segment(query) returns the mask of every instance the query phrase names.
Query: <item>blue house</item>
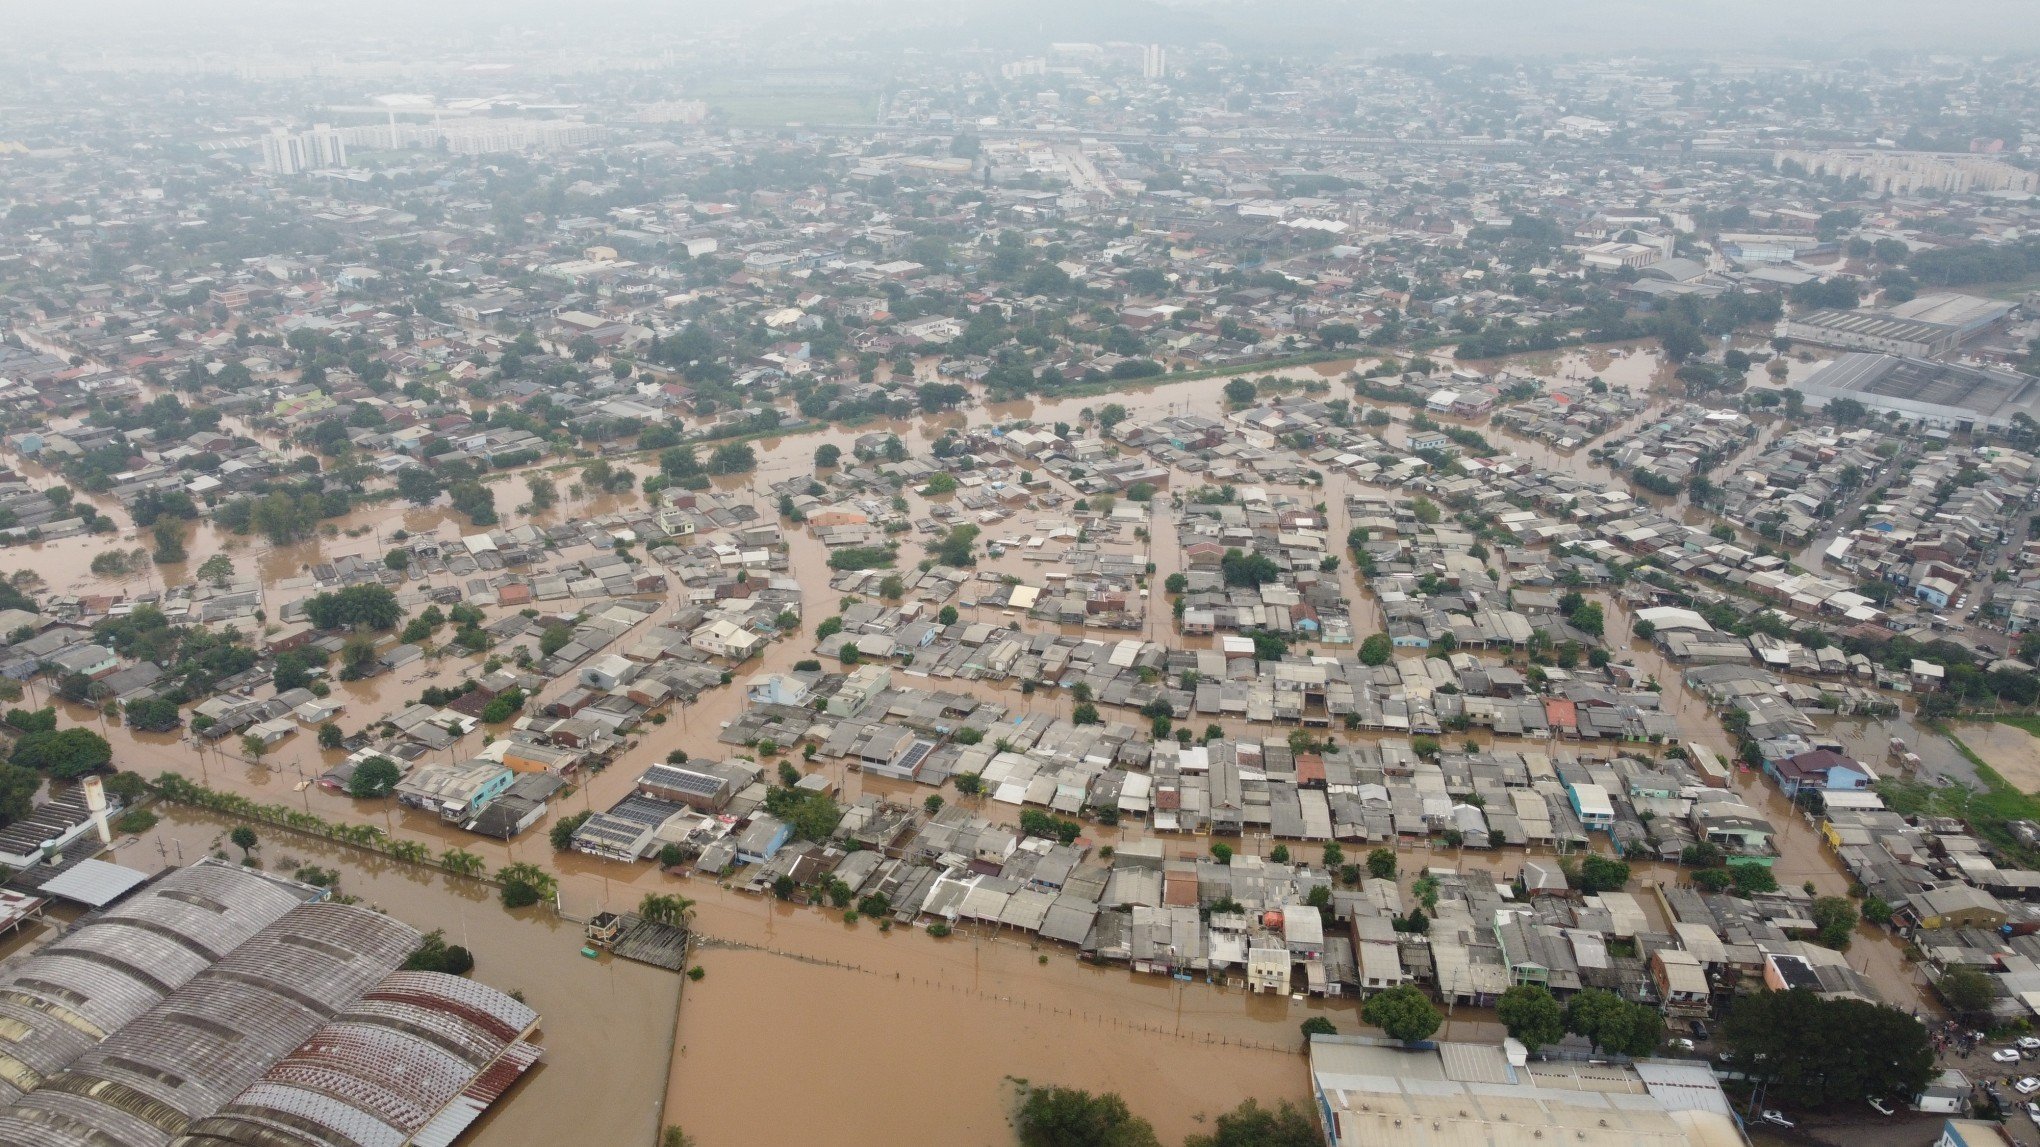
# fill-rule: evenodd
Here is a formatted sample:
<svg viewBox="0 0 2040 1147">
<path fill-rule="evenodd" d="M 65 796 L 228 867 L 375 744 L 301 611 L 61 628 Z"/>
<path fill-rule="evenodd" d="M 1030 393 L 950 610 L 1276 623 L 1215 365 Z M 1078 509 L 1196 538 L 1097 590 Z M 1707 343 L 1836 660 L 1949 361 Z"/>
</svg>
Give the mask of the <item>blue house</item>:
<svg viewBox="0 0 2040 1147">
<path fill-rule="evenodd" d="M 1428 649 L 1432 643 L 1427 629 L 1417 623 L 1408 621 L 1391 621 L 1386 629 L 1395 648 Z"/>
<path fill-rule="evenodd" d="M 1914 588 L 1916 598 L 1936 608 L 1945 608 L 1953 598 L 1959 594 L 1959 587 L 1953 582 L 1943 578 L 1929 576 L 1921 580 Z"/>
<path fill-rule="evenodd" d="M 771 859 L 791 838 L 793 830 L 791 825 L 768 814 L 758 813 L 738 837 L 736 847 L 739 861 L 749 864 L 761 864 Z"/>
<path fill-rule="evenodd" d="M 1614 813 L 1611 797 L 1602 785 L 1590 783 L 1577 783 L 1567 785 L 1569 802 L 1584 828 L 1590 831 L 1606 831 L 1612 828 Z"/>
<path fill-rule="evenodd" d="M 770 704 L 799 707 L 807 705 L 812 698 L 811 681 L 801 675 L 770 673 L 753 676 L 746 682 L 746 697 L 749 704 Z"/>
<path fill-rule="evenodd" d="M 1764 771 L 1773 777 L 1788 796 L 1796 797 L 1801 791 L 1859 791 L 1869 789 L 1878 779 L 1869 767 L 1839 752 L 1822 748 L 1800 753 L 1792 756 L 1765 760 Z"/>
</svg>

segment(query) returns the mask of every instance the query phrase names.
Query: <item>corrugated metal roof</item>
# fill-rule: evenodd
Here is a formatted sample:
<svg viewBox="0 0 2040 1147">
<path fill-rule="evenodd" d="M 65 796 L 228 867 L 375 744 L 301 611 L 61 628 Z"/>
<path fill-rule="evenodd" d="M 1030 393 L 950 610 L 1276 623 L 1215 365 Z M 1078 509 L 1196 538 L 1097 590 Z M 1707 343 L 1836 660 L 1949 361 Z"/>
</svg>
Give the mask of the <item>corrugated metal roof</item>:
<svg viewBox="0 0 2040 1147">
<path fill-rule="evenodd" d="M 43 884 L 42 892 L 96 908 L 112 903 L 147 881 L 148 877 L 139 871 L 105 861 L 87 858 Z"/>
</svg>

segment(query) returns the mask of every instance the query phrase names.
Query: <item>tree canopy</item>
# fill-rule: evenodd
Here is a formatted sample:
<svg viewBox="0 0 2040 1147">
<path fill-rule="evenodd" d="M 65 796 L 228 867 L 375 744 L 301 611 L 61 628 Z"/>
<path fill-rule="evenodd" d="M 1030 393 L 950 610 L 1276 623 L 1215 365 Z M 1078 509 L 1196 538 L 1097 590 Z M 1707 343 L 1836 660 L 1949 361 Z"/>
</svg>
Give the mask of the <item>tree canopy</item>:
<svg viewBox="0 0 2040 1147">
<path fill-rule="evenodd" d="M 1521 1042 L 1532 1052 L 1543 1046 L 1558 1043 L 1566 1034 L 1564 1010 L 1547 989 L 1541 985 L 1523 984 L 1509 988 L 1500 998 L 1497 1007 L 1498 1016 L 1510 1035 Z"/>
<path fill-rule="evenodd" d="M 377 630 L 393 629 L 403 617 L 404 611 L 391 590 L 381 585 L 367 584 L 348 587 L 315 595 L 304 602 L 306 616 L 317 629 L 335 629 L 361 626 Z"/>
<path fill-rule="evenodd" d="M 1656 1009 L 1624 1000 L 1613 992 L 1589 988 L 1578 993 L 1568 1002 L 1565 1015 L 1565 1029 L 1589 1040 L 1596 1049 L 1634 1056 L 1648 1055 L 1655 1051 L 1663 1035 L 1663 1017 Z"/>
<path fill-rule="evenodd" d="M 370 799 L 389 795 L 403 777 L 400 767 L 391 759 L 381 756 L 373 756 L 361 762 L 350 777 L 347 786 L 349 794 L 357 798 Z"/>
<path fill-rule="evenodd" d="M 1394 646 L 1388 635 L 1384 633 L 1374 633 L 1364 639 L 1359 650 L 1360 659 L 1364 665 L 1374 667 L 1386 664 L 1392 658 Z"/>
<path fill-rule="evenodd" d="M 1851 999 L 1825 999 L 1807 990 L 1758 992 L 1738 997 L 1720 1031 L 1730 1068 L 1768 1085 L 1768 1092 L 1782 1102 L 1808 1106 L 1859 1105 L 1869 1099 L 1909 1099 L 1925 1087 L 1935 1073 L 1935 1058 L 1925 1027 L 1911 1016 L 1891 1008 Z"/>
<path fill-rule="evenodd" d="M 23 735 L 17 742 L 11 760 L 17 766 L 37 770 L 61 779 L 73 779 L 98 771 L 110 763 L 112 754 L 109 742 L 97 732 L 81 728 L 41 730 Z"/>
<path fill-rule="evenodd" d="M 1425 1039 L 1436 1031 L 1442 1022 L 1442 1017 L 1433 1003 L 1420 989 L 1406 984 L 1377 994 L 1368 999 L 1362 1010 L 1363 1021 L 1380 1028 L 1388 1037 L 1408 1043 Z"/>
<path fill-rule="evenodd" d="M 1185 1138 L 1185 1147 L 1318 1147 L 1324 1140 L 1309 1112 L 1285 1099 L 1273 1107 L 1264 1107 L 1251 1097 L 1233 1110 L 1217 1115 L 1210 1134 L 1194 1134 Z"/>
<path fill-rule="evenodd" d="M 1122 1098 L 1112 1093 L 1095 1095 L 1079 1089 L 1060 1087 L 1030 1088 L 1022 1102 L 1014 1120 L 1022 1147 L 1159 1147 L 1159 1142 L 1149 1122 L 1132 1114 Z"/>
</svg>

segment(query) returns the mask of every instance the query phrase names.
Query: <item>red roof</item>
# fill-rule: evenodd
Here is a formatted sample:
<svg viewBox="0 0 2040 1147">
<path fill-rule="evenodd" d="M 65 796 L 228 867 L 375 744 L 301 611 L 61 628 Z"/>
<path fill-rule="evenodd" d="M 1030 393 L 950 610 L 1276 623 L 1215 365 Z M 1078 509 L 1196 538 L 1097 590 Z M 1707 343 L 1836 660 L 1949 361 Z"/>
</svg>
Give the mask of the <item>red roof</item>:
<svg viewBox="0 0 2040 1147">
<path fill-rule="evenodd" d="M 1545 701 L 1546 717 L 1548 724 L 1555 728 L 1577 728 L 1577 708 L 1574 701 L 1547 697 Z"/>
</svg>

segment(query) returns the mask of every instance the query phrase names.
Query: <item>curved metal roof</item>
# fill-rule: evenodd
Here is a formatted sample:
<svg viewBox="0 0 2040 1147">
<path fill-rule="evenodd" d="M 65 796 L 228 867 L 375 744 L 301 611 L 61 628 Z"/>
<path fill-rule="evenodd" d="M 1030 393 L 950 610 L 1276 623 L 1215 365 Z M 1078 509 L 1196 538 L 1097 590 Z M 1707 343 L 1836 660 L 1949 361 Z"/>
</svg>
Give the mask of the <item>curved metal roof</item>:
<svg viewBox="0 0 2040 1147">
<path fill-rule="evenodd" d="M 320 902 L 300 906 L 248 939 L 217 965 L 203 971 L 0 1114 L 0 1142 L 15 1143 L 17 1135 L 37 1134 L 35 1124 L 56 1117 L 78 1119 L 125 1144 L 159 1144 L 186 1131 L 192 1121 L 212 1114 L 382 980 L 416 947 L 421 935 L 408 925 L 364 908 Z M 73 1134 L 57 1142 L 92 1142 Z"/>
<path fill-rule="evenodd" d="M 112 1032 L 117 1031 L 315 893 L 254 871 L 217 863 L 203 863 L 174 871 L 114 909 L 84 919 L 63 937 L 14 965 L 0 979 L 0 1027 L 10 1038 L 0 1045 L 0 1104 L 17 1099 L 27 1089 L 63 1069 Z"/>
<path fill-rule="evenodd" d="M 394 1147 L 408 1141 L 458 1100 L 535 1025 L 538 1015 L 527 1006 L 488 986 L 440 973 L 396 972 L 366 994 L 360 1005 L 320 1029 L 214 1116 L 194 1124 L 180 1144 L 297 1142 L 325 1147 Z"/>
</svg>

